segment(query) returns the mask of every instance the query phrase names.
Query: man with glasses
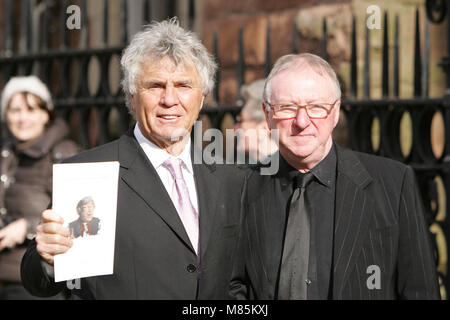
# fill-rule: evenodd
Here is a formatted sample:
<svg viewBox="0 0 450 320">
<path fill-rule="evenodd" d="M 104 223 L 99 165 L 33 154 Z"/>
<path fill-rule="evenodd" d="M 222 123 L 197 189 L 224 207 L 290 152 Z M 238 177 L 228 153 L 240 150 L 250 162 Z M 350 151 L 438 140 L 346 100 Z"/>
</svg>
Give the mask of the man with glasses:
<svg viewBox="0 0 450 320">
<path fill-rule="evenodd" d="M 412 169 L 396 161 L 352 151 L 339 146 L 332 140 L 332 133 L 338 122 L 341 100 L 339 81 L 330 65 L 320 57 L 310 54 L 282 56 L 276 63 L 265 82 L 263 106 L 269 130 L 278 130 L 280 166 L 278 173 L 269 176 L 260 174 L 261 167 L 250 171 L 242 200 L 246 213 L 239 251 L 241 256 L 236 264 L 230 293 L 236 298 L 299 300 L 312 299 L 439 299 L 437 275 L 428 232 Z"/>
</svg>

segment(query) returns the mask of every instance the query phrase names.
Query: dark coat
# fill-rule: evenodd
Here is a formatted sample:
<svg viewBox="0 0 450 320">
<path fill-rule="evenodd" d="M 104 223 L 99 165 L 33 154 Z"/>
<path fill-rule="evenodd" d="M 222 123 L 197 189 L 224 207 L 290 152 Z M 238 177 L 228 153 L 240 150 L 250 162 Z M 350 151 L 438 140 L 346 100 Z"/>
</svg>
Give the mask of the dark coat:
<svg viewBox="0 0 450 320">
<path fill-rule="evenodd" d="M 36 140 L 20 144 L 14 141 L 10 141 L 5 144 L 1 152 L 0 165 L 1 170 L 0 195 L 0 212 L 4 221 L 10 221 L 22 218 L 26 219 L 28 223 L 28 237 L 30 238 L 34 235 L 36 227 L 39 223 L 42 211 L 46 209 L 51 199 L 52 187 L 52 165 L 68 157 L 72 156 L 78 152 L 78 148 L 74 142 L 66 139 L 70 130 L 63 121 L 57 119 L 51 126 L 47 128 L 43 135 Z M 23 245 L 10 250 L 0 251 L 0 280 L 15 281 L 20 281 L 20 261 L 26 249 Z"/>
<path fill-rule="evenodd" d="M 68 227 L 70 231 L 71 236 L 75 238 L 82 236 L 82 232 L 81 227 L 83 222 L 80 218 L 76 220 L 71 222 Z M 100 219 L 96 217 L 93 217 L 91 221 L 88 224 L 88 235 L 97 235 L 100 229 Z"/>
<path fill-rule="evenodd" d="M 72 298 L 93 299 L 227 299 L 234 256 L 241 222 L 240 201 L 243 178 L 242 170 L 226 165 L 193 164 L 193 168 L 199 203 L 200 249 L 200 264 L 177 212 L 159 176 L 131 131 L 117 140 L 89 151 L 84 152 L 69 160 L 71 162 L 120 161 L 114 263 L 113 275 L 91 277 L 81 279 L 81 290 L 72 290 Z M 50 296 L 64 289 L 66 283 L 56 283 L 48 277 L 42 266 L 35 242 L 31 242 L 22 262 L 22 282 L 30 293 L 42 296 Z"/>
<path fill-rule="evenodd" d="M 435 264 L 422 205 L 412 169 L 399 162 L 388 159 L 349 150 L 336 145 L 337 163 L 335 206 L 334 248 L 330 267 L 331 277 L 331 299 L 439 299 L 439 292 Z M 240 245 L 241 257 L 237 261 L 231 293 L 234 298 L 276 299 L 276 289 L 280 271 L 286 216 L 286 212 L 280 209 L 275 192 L 277 186 L 283 183 L 283 178 L 277 175 L 268 176 L 260 175 L 258 168 L 250 172 L 243 198 L 243 208 L 246 212 Z M 380 270 L 380 289 L 368 286 L 368 279 L 372 273 L 371 266 L 378 266 Z"/>
</svg>

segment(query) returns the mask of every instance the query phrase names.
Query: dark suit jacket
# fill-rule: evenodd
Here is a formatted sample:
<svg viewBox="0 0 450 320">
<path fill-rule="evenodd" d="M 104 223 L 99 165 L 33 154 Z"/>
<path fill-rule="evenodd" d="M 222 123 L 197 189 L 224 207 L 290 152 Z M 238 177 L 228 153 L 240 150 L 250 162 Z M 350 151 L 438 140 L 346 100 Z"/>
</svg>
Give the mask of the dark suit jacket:
<svg viewBox="0 0 450 320">
<path fill-rule="evenodd" d="M 82 222 L 80 218 L 76 220 L 71 222 L 68 227 L 71 235 L 75 238 L 80 237 L 81 235 L 81 226 Z M 91 221 L 89 223 L 89 228 L 88 226 L 89 231 L 88 234 L 91 235 L 97 235 L 100 225 L 100 219 L 96 217 L 93 217 Z"/>
<path fill-rule="evenodd" d="M 396 161 L 371 155 L 351 151 L 336 145 L 337 159 L 337 170 L 335 202 L 335 226 L 332 257 L 330 290 L 332 299 L 439 299 L 438 283 L 428 230 L 424 221 L 423 210 L 412 169 Z M 250 171 L 243 198 L 243 209 L 247 212 L 244 222 L 240 244 L 241 257 L 236 265 L 231 290 L 232 297 L 239 298 L 270 299 L 276 298 L 276 288 L 280 270 L 286 215 L 277 205 L 277 192 L 283 182 L 279 175 L 261 176 L 257 168 Z M 369 289 L 367 282 L 374 271 L 368 267 L 375 265 L 380 267 L 380 289 Z"/>
<path fill-rule="evenodd" d="M 217 165 L 193 164 L 194 173 L 199 203 L 200 245 L 201 265 L 197 266 L 197 257 L 176 210 L 159 177 L 131 131 L 117 140 L 71 158 L 70 162 L 120 161 L 114 266 L 114 274 L 81 279 L 81 289 L 71 291 L 76 297 L 88 299 L 227 299 L 229 284 L 239 231 L 240 219 L 240 199 L 244 178 L 243 171 L 233 166 Z M 48 277 L 41 265 L 41 259 L 36 249 L 36 245 L 33 241 L 23 258 L 21 273 L 24 286 L 33 294 L 41 296 L 50 296 L 63 289 L 67 283 L 55 283 Z"/>
</svg>

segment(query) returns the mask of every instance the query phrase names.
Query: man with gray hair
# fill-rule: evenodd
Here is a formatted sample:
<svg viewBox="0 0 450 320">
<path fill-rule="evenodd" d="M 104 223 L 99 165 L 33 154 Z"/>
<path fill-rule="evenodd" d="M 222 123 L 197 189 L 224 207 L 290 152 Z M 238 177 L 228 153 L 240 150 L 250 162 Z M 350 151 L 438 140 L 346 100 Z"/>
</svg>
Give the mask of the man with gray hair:
<svg viewBox="0 0 450 320">
<path fill-rule="evenodd" d="M 247 212 L 244 221 L 239 251 L 241 257 L 236 264 L 232 286 L 232 295 L 237 298 L 298 300 L 323 299 L 439 299 L 438 281 L 428 232 L 413 170 L 398 161 L 352 151 L 341 147 L 333 141 L 331 133 L 338 123 L 341 93 L 336 74 L 328 63 L 320 57 L 307 54 L 282 56 L 275 64 L 266 81 L 264 92 L 264 107 L 269 130 L 278 129 L 280 169 L 276 175 L 261 175 L 258 167 L 249 173 L 242 200 Z"/>
<path fill-rule="evenodd" d="M 137 121 L 136 126 L 119 139 L 71 158 L 68 162 L 120 161 L 114 270 L 112 275 L 81 279 L 80 289 L 72 289 L 72 295 L 84 299 L 227 299 L 232 266 L 239 232 L 241 190 L 243 186 L 243 177 L 240 170 L 232 166 L 193 163 L 195 149 L 191 143 L 190 134 L 194 123 L 197 119 L 205 97 L 213 88 L 216 65 L 212 57 L 194 34 L 181 28 L 175 18 L 166 21 L 153 23 L 134 37 L 124 52 L 121 61 L 124 78 L 122 82 L 128 108 Z M 52 267 L 55 255 L 66 252 L 72 245 L 69 230 L 63 227 L 61 217 L 51 209 L 42 213 L 42 224 L 38 227 L 36 240 L 30 246 L 22 262 L 22 279 L 25 286 L 32 294 L 43 296 L 51 295 L 64 289 L 66 283 L 55 283 L 52 277 Z"/>
</svg>

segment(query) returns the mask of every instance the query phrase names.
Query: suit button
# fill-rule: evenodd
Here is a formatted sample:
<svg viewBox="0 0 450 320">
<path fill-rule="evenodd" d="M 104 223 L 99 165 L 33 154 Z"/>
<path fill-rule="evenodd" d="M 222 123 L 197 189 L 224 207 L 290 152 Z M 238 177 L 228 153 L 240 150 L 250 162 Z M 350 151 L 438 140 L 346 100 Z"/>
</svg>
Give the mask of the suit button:
<svg viewBox="0 0 450 320">
<path fill-rule="evenodd" d="M 190 263 L 187 267 L 187 271 L 190 273 L 194 273 L 197 269 L 195 265 L 191 264 Z"/>
</svg>

